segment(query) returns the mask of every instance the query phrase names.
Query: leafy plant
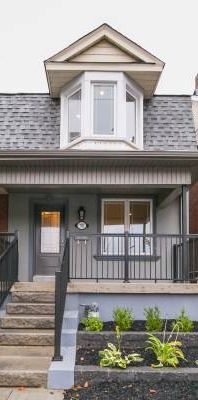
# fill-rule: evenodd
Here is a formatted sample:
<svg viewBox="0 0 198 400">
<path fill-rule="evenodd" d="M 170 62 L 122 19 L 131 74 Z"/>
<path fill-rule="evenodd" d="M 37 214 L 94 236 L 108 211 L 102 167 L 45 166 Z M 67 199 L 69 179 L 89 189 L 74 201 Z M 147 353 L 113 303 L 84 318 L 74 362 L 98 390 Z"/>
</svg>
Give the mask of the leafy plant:
<svg viewBox="0 0 198 400">
<path fill-rule="evenodd" d="M 184 308 L 183 308 L 180 313 L 178 317 L 175 319 L 177 320 L 172 323 L 172 328 L 174 328 L 175 324 L 180 323 L 181 326 L 180 331 L 185 332 L 192 332 L 194 328 L 194 326 L 193 322 L 187 314 Z"/>
<path fill-rule="evenodd" d="M 152 334 L 148 334 L 149 336 L 147 342 L 149 345 L 146 350 L 151 350 L 155 355 L 158 362 L 158 364 L 155 364 L 151 366 L 154 367 L 161 367 L 166 366 L 177 367 L 179 363 L 180 360 L 185 360 L 185 357 L 181 349 L 182 343 L 176 339 L 178 339 L 178 336 L 180 327 L 180 323 L 177 323 L 170 334 L 166 340 L 166 330 L 165 331 L 164 329 L 163 339 L 162 341 L 154 335 Z M 176 335 L 175 340 L 171 340 L 173 336 L 174 332 Z"/>
<path fill-rule="evenodd" d="M 162 331 L 163 325 L 163 321 L 161 318 L 161 314 L 159 309 L 156 305 L 155 307 L 149 307 L 144 309 L 144 313 L 146 320 L 146 324 L 145 326 L 147 331 L 149 332 L 153 332 L 157 331 L 158 332 Z"/>
<path fill-rule="evenodd" d="M 108 343 L 107 348 L 102 351 L 99 352 L 100 360 L 100 366 L 105 367 L 118 367 L 124 369 L 129 365 L 132 363 L 142 361 L 142 359 L 138 353 L 132 353 L 127 355 L 123 355 L 121 349 L 121 334 L 120 330 L 118 326 L 116 326 L 116 337 L 117 345 L 111 344 L 113 343 Z"/>
<path fill-rule="evenodd" d="M 116 307 L 113 312 L 113 318 L 115 323 L 118 328 L 119 326 L 120 331 L 126 331 L 130 329 L 132 327 L 134 320 L 133 312 L 127 308 Z"/>
<path fill-rule="evenodd" d="M 81 322 L 84 326 L 85 331 L 102 331 L 103 327 L 103 322 L 100 318 L 96 317 L 87 317 L 89 318 L 85 318 L 81 319 Z"/>
</svg>

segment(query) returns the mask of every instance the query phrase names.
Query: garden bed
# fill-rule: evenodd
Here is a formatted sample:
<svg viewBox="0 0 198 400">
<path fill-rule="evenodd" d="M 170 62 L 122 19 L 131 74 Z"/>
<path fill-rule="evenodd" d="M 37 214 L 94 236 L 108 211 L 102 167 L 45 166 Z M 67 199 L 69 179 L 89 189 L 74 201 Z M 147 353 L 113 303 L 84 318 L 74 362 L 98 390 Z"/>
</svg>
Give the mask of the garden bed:
<svg viewBox="0 0 198 400">
<path fill-rule="evenodd" d="M 76 365 L 93 365 L 98 366 L 100 361 L 98 349 L 88 347 L 90 348 L 78 347 L 76 354 Z M 198 347 L 195 348 L 193 347 L 182 346 L 182 350 L 185 356 L 186 361 L 181 361 L 178 368 L 197 368 L 198 373 L 198 369 L 195 363 L 196 360 L 198 360 Z M 145 347 L 135 347 L 135 352 L 140 354 L 143 359 L 143 361 L 132 364 L 137 367 L 146 366 L 151 366 L 151 364 L 156 364 L 156 359 L 151 351 L 145 351 Z M 129 349 L 122 346 L 123 355 L 127 355 L 129 353 Z M 134 351 L 130 349 L 131 352 Z"/>
<path fill-rule="evenodd" d="M 146 322 L 147 321 L 141 320 L 135 320 L 133 323 L 132 327 L 127 331 L 130 332 L 145 332 L 146 330 L 145 326 Z M 103 322 L 103 327 L 102 331 L 104 332 L 109 331 L 115 331 L 115 323 L 112 321 L 106 321 L 108 322 Z M 166 322 L 166 331 L 171 331 L 172 329 L 172 323 L 176 320 L 167 320 L 167 323 L 164 319 L 163 322 L 163 326 L 164 328 Z M 198 321 L 195 321 L 193 322 L 194 326 L 192 332 L 198 332 Z M 80 323 L 78 327 L 79 332 L 84 330 L 84 325 Z"/>
<path fill-rule="evenodd" d="M 155 383 L 141 382 L 143 381 L 132 383 L 120 383 L 119 381 L 105 382 L 95 385 L 88 385 L 88 388 L 84 381 L 85 387 L 74 388 L 76 390 L 67 390 L 65 393 L 64 400 L 74 399 L 83 400 L 111 400 L 109 399 L 118 400 L 149 400 L 147 399 L 164 400 L 170 399 L 179 400 L 195 400 L 198 396 L 198 382 L 179 382 L 175 383 L 167 382 L 161 379 L 160 383 Z"/>
</svg>

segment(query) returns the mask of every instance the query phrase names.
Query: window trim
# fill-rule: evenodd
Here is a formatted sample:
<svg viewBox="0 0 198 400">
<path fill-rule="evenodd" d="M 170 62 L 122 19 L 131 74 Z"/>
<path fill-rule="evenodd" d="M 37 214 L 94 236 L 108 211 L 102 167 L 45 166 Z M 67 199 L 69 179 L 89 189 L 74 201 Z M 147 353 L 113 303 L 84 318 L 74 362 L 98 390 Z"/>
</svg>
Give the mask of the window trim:
<svg viewBox="0 0 198 400">
<path fill-rule="evenodd" d="M 108 137 L 112 138 L 116 136 L 117 136 L 117 82 L 109 80 L 110 81 L 103 81 L 99 80 L 101 81 L 91 81 L 91 134 L 93 137 L 108 138 Z M 113 86 L 114 99 L 114 131 L 113 133 L 105 134 L 101 134 L 101 135 L 94 133 L 94 87 L 98 85 L 109 86 L 109 85 Z"/>
<path fill-rule="evenodd" d="M 128 198 L 103 198 L 101 202 L 101 233 L 104 233 L 104 206 L 105 202 L 124 202 L 125 205 L 124 210 L 124 232 L 127 231 L 129 231 L 129 223 L 126 223 L 129 213 L 130 202 L 149 202 L 150 204 L 150 214 L 151 226 L 151 230 L 150 234 L 153 234 L 154 223 L 153 212 L 153 199 L 149 197 L 150 198 L 141 198 L 132 197 Z"/>
<path fill-rule="evenodd" d="M 66 100 L 66 104 L 67 124 L 67 134 L 68 142 L 69 144 L 73 142 L 75 139 L 71 140 L 70 136 L 69 127 L 69 100 L 72 96 L 80 91 L 81 92 L 80 107 L 80 134 L 77 139 L 79 139 L 82 135 L 82 90 L 81 86 L 80 86 L 76 88 L 68 94 Z"/>
<path fill-rule="evenodd" d="M 125 113 L 126 123 L 126 139 L 130 141 L 132 141 L 130 142 L 136 144 L 137 132 L 137 107 L 138 109 L 137 104 L 137 99 L 134 95 L 131 90 L 128 86 L 127 84 L 126 86 L 125 95 L 125 97 L 127 93 L 134 99 L 135 103 L 135 125 L 134 140 L 129 140 L 131 139 L 127 138 L 127 100 L 125 105 L 126 107 Z"/>
<path fill-rule="evenodd" d="M 104 233 L 104 206 L 105 202 L 121 202 L 123 201 L 125 205 L 124 208 L 124 233 L 121 233 L 122 236 L 127 230 L 129 233 L 129 218 L 130 202 L 134 201 L 135 202 L 146 202 L 146 201 L 150 203 L 150 213 L 151 229 L 149 234 L 153 235 L 154 231 L 154 224 L 153 203 L 153 198 L 147 197 L 149 198 L 129 197 L 127 198 L 102 198 L 101 201 L 101 233 Z M 151 249 L 150 254 L 143 252 L 137 256 L 146 257 L 150 256 L 148 257 L 154 256 L 155 248 L 155 243 L 153 239 L 151 237 Z M 101 240 L 100 252 L 101 256 L 105 256 L 106 254 L 103 250 L 103 243 Z M 136 257 L 137 255 L 135 254 L 130 256 L 132 257 Z M 126 223 L 126 222 L 128 218 L 128 223 Z M 115 255 L 109 255 L 110 257 Z"/>
<path fill-rule="evenodd" d="M 94 139 L 106 141 L 118 139 L 127 141 L 134 144 L 139 150 L 143 149 L 143 100 L 144 96 L 143 91 L 136 83 L 126 76 L 125 72 L 114 72 L 106 71 L 102 72 L 96 71 L 85 71 L 78 77 L 74 79 L 62 88 L 61 93 L 60 140 L 60 148 L 64 148 L 71 147 L 72 142 L 75 146 L 76 141 L 87 139 L 92 141 L 97 150 L 97 142 L 94 142 Z M 109 135 L 99 135 L 93 133 L 93 92 L 92 83 L 107 84 L 112 83 L 115 85 L 114 108 L 114 133 Z M 68 126 L 67 97 L 81 88 L 81 136 L 73 141 L 69 143 Z M 126 138 L 126 90 L 133 96 L 136 101 L 136 140 L 132 142 Z"/>
</svg>

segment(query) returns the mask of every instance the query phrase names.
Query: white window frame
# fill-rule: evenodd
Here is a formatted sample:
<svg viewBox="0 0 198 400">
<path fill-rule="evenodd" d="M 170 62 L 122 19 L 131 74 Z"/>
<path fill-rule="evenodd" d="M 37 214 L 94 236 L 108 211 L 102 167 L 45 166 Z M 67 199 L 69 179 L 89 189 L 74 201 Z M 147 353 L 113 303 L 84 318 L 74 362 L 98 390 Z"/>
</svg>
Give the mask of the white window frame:
<svg viewBox="0 0 198 400">
<path fill-rule="evenodd" d="M 104 206 L 105 202 L 124 202 L 124 232 L 128 231 L 130 234 L 130 223 L 129 225 L 130 217 L 129 215 L 130 211 L 130 202 L 146 202 L 146 201 L 150 203 L 150 215 L 151 227 L 150 232 L 149 234 L 153 235 L 153 225 L 154 227 L 153 220 L 153 199 L 151 198 L 137 198 L 134 197 L 130 198 L 103 198 L 101 204 L 101 233 L 105 233 L 104 230 Z M 153 241 L 151 237 L 151 250 L 149 254 L 142 252 L 140 255 L 144 256 L 149 255 L 149 256 L 153 254 Z M 104 244 L 102 240 L 101 247 L 101 253 L 105 255 L 106 253 L 104 250 Z M 106 239 L 108 238 L 104 238 L 104 242 Z M 120 234 L 123 235 L 123 233 Z M 112 255 L 111 252 L 110 255 Z M 134 256 L 136 255 L 135 253 Z"/>
<path fill-rule="evenodd" d="M 150 204 L 150 211 L 151 231 L 151 235 L 153 232 L 153 199 L 151 198 L 137 198 L 133 197 L 131 198 L 103 198 L 102 201 L 101 223 L 101 232 L 104 233 L 104 206 L 105 202 L 124 202 L 125 205 L 124 210 L 124 232 L 127 231 L 129 231 L 129 223 L 127 223 L 126 224 L 127 218 L 129 222 L 130 202 L 149 202 Z"/>
<path fill-rule="evenodd" d="M 69 143 L 68 128 L 68 96 L 74 94 L 77 90 L 81 89 L 81 135 L 80 139 L 87 138 L 92 140 L 96 139 L 103 140 L 112 140 L 117 139 L 128 140 L 126 136 L 126 91 L 128 91 L 134 98 L 136 102 L 136 139 L 134 143 L 139 150 L 143 149 L 143 99 L 144 97 L 142 89 L 122 72 L 85 72 L 75 79 L 74 79 L 61 90 L 61 116 L 60 139 L 60 148 L 64 148 L 79 141 L 79 138 Z M 93 132 L 93 84 L 115 84 L 114 93 L 114 134 L 104 135 L 98 135 Z M 97 151 L 97 142 L 95 142 L 96 149 Z"/>
<path fill-rule="evenodd" d="M 93 135 L 93 137 L 99 136 L 102 138 L 112 137 L 117 136 L 117 82 L 107 81 L 98 81 L 96 82 L 91 82 L 91 135 Z M 100 135 L 97 135 L 94 131 L 94 87 L 99 85 L 108 86 L 110 85 L 113 86 L 114 100 L 114 132 L 112 133 Z"/>
<path fill-rule="evenodd" d="M 70 97 L 71 97 L 76 93 L 80 91 L 81 91 L 81 97 L 80 118 L 80 136 L 76 139 L 79 139 L 81 137 L 82 133 L 82 91 L 81 84 L 80 86 L 74 89 L 66 98 L 66 103 L 65 101 L 66 107 L 66 111 L 67 125 L 67 129 L 68 143 L 72 143 L 73 139 L 72 141 L 70 140 L 69 123 L 69 101 Z"/>
</svg>

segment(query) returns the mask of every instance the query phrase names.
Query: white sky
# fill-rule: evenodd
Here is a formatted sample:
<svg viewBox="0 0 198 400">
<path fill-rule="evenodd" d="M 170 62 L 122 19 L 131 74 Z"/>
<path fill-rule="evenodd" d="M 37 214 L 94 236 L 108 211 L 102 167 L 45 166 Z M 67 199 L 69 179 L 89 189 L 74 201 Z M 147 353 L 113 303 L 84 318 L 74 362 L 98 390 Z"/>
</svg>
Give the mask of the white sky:
<svg viewBox="0 0 198 400">
<path fill-rule="evenodd" d="M 164 61 L 166 65 L 156 92 L 168 94 L 192 93 L 194 89 L 194 78 L 198 70 L 198 0 L 69 0 L 0 0 L 0 92 L 44 92 L 48 91 L 43 65 L 43 61 L 72 42 L 104 22 L 108 23 L 121 32 Z"/>
</svg>

